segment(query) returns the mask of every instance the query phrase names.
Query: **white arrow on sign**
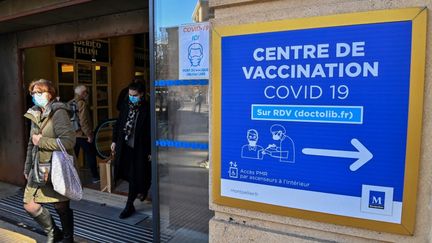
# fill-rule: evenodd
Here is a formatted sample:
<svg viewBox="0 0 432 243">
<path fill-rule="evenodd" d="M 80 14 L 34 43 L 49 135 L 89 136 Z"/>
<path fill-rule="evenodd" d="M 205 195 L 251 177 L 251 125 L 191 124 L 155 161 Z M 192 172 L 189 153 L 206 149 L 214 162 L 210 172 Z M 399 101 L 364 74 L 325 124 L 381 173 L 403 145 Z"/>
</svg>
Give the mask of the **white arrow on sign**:
<svg viewBox="0 0 432 243">
<path fill-rule="evenodd" d="M 354 137 L 351 141 L 351 144 L 358 150 L 356 151 L 333 150 L 323 149 L 309 148 L 305 148 L 301 151 L 307 155 L 323 156 L 332 157 L 348 158 L 357 159 L 354 163 L 350 165 L 350 170 L 355 171 L 357 170 L 373 158 L 373 154 L 358 140 Z"/>
</svg>

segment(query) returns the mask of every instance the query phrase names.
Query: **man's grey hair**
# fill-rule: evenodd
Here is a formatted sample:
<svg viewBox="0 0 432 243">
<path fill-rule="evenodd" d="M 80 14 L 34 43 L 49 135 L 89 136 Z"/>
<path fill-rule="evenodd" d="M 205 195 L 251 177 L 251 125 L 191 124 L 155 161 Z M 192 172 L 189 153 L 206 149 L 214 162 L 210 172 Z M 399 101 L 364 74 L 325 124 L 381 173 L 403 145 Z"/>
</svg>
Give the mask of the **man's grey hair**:
<svg viewBox="0 0 432 243">
<path fill-rule="evenodd" d="M 75 94 L 80 95 L 85 91 L 87 90 L 87 87 L 84 85 L 79 85 L 77 86 L 76 86 L 74 90 Z"/>
</svg>

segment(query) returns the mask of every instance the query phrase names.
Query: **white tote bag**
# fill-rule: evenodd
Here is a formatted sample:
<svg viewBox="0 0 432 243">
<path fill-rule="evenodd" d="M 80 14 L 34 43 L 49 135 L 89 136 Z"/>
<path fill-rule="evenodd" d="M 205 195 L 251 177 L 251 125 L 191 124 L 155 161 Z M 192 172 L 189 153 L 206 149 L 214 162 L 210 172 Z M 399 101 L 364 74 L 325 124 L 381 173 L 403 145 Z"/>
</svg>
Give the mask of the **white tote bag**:
<svg viewBox="0 0 432 243">
<path fill-rule="evenodd" d="M 56 141 L 62 151 L 54 151 L 52 157 L 51 180 L 55 191 L 64 196 L 72 200 L 80 200 L 82 197 L 82 188 L 80 180 L 77 172 L 74 166 L 74 157 L 68 154 L 60 140 L 57 137 Z"/>
</svg>

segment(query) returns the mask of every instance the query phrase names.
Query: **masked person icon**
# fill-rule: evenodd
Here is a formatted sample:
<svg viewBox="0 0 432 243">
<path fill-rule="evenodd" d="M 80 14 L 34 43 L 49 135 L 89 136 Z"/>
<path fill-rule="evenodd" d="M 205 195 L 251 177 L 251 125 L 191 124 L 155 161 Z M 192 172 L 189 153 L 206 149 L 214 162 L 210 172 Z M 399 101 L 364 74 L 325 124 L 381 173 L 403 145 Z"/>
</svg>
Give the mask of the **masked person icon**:
<svg viewBox="0 0 432 243">
<path fill-rule="evenodd" d="M 278 141 L 279 141 L 279 145 L 273 144 L 269 144 L 267 148 L 264 150 L 264 154 L 270 155 L 270 156 L 275 158 L 279 158 L 281 162 L 286 162 L 295 163 L 295 148 L 293 140 L 288 136 L 286 134 L 286 130 L 282 125 L 278 124 L 275 124 L 271 126 L 270 131 L 272 135 L 273 140 Z"/>
<path fill-rule="evenodd" d="M 254 159 L 258 159 L 262 160 L 264 148 L 262 146 L 258 145 L 257 144 L 259 136 L 258 137 L 258 132 L 254 129 L 249 129 L 247 132 L 247 136 L 248 144 L 242 146 L 242 150 L 241 157 L 244 158 Z"/>
<path fill-rule="evenodd" d="M 188 48 L 188 58 L 192 67 L 195 67 L 200 66 L 200 63 L 203 57 L 203 48 L 201 44 L 197 43 L 192 43 Z"/>
</svg>

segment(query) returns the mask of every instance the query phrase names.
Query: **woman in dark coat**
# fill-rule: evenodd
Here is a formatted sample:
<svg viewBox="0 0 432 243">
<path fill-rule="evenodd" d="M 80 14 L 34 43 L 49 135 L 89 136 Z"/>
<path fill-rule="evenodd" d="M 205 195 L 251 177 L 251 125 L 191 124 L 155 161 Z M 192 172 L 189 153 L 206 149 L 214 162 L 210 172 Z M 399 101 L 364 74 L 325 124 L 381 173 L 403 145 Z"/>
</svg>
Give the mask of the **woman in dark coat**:
<svg viewBox="0 0 432 243">
<path fill-rule="evenodd" d="M 126 218 L 132 215 L 135 211 L 133 203 L 139 193 L 146 196 L 151 184 L 151 164 L 150 160 L 151 146 L 150 113 L 148 103 L 145 98 L 145 88 L 143 83 L 131 83 L 129 86 L 129 96 L 127 100 L 125 99 L 114 129 L 113 130 L 113 142 L 110 149 L 115 153 L 114 166 L 114 177 L 115 181 L 121 179 L 129 182 L 128 200 L 124 209 L 119 216 L 121 218 Z"/>
</svg>

